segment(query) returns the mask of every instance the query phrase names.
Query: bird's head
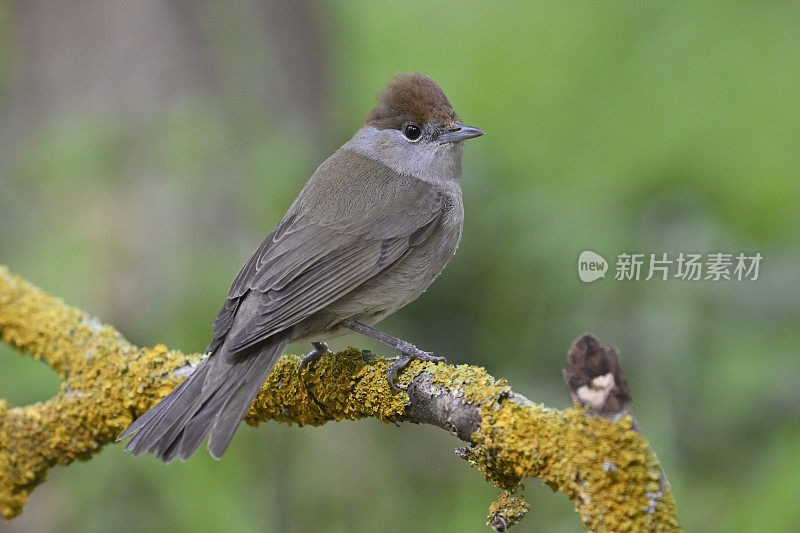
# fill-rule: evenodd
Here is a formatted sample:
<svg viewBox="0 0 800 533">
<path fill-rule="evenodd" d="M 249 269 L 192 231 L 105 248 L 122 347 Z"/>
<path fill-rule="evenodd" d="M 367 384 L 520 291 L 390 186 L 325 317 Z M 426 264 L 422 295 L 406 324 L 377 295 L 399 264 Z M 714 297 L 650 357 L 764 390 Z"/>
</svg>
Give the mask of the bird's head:
<svg viewBox="0 0 800 533">
<path fill-rule="evenodd" d="M 378 95 L 378 104 L 368 115 L 362 127 L 351 142 L 358 146 L 358 151 L 402 173 L 414 175 L 423 179 L 451 179 L 454 172 L 460 175 L 462 141 L 484 135 L 482 130 L 462 124 L 445 94 L 436 82 L 423 74 L 414 72 L 399 74 L 392 78 Z"/>
</svg>

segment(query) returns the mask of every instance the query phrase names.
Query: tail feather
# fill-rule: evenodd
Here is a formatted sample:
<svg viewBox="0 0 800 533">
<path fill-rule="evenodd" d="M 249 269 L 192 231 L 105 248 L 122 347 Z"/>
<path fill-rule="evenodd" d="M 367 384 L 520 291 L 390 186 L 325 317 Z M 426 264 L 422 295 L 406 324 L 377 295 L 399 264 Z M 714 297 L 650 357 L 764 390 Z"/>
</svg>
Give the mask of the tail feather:
<svg viewBox="0 0 800 533">
<path fill-rule="evenodd" d="M 236 388 L 230 396 L 226 399 L 224 404 L 215 417 L 208 443 L 209 452 L 214 458 L 219 459 L 230 443 L 235 432 L 253 401 L 259 389 L 274 365 L 271 361 L 267 361 L 263 358 L 258 358 L 243 380 L 242 385 Z M 263 376 L 259 382 L 259 376 Z"/>
<path fill-rule="evenodd" d="M 146 415 L 153 413 L 152 417 L 140 425 L 139 429 L 124 450 L 131 450 L 134 456 L 144 453 L 159 454 L 159 448 L 164 446 L 168 438 L 168 434 L 190 410 L 194 408 L 204 380 L 208 373 L 210 365 L 206 364 L 202 365 L 174 391 L 148 411 Z"/>
<path fill-rule="evenodd" d="M 244 415 L 288 343 L 288 336 L 280 335 L 233 357 L 229 357 L 222 347 L 166 397 L 128 427 L 116 440 L 120 440 L 135 433 L 125 448 L 134 454 L 151 453 L 169 463 L 176 457 L 186 460 L 195 452 L 207 435 L 211 433 L 208 445 L 212 456 L 220 458 L 229 444 Z"/>
<path fill-rule="evenodd" d="M 229 387 L 225 386 L 216 394 L 208 399 L 207 403 L 186 426 L 183 434 L 180 438 L 176 440 L 181 456 L 188 457 L 197 449 L 206 435 L 211 431 L 218 416 L 228 400 L 235 391 L 228 391 Z M 256 389 L 252 396 L 256 395 L 259 389 Z M 252 403 L 252 397 L 247 407 Z M 244 416 L 243 412 L 240 419 Z"/>
<path fill-rule="evenodd" d="M 191 421 L 186 427 L 184 432 L 179 438 L 175 440 L 176 453 L 180 453 L 182 457 L 188 457 L 199 447 L 205 437 L 212 429 L 216 414 L 223 403 L 223 397 L 221 395 L 210 400 L 207 408 L 201 410 Z"/>
<path fill-rule="evenodd" d="M 140 417 L 135 420 L 116 438 L 116 443 L 132 435 L 157 416 L 163 414 L 163 410 L 151 408 Z M 162 408 L 173 402 L 189 384 L 190 380 L 186 379 L 177 386 L 168 396 L 161 400 L 158 405 L 165 404 Z M 195 375 L 205 370 L 202 365 L 191 375 Z"/>
</svg>

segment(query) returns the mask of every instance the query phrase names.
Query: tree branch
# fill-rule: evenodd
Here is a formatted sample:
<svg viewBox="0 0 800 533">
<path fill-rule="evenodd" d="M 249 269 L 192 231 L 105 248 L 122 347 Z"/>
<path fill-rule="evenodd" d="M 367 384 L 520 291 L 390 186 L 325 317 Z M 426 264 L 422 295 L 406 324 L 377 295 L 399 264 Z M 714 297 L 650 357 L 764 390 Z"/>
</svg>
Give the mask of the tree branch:
<svg viewBox="0 0 800 533">
<path fill-rule="evenodd" d="M 412 362 L 398 380 L 408 387 L 406 393 L 393 393 L 384 379 L 388 360 L 352 348 L 313 363 L 306 376 L 311 391 L 327 407 L 327 416 L 310 400 L 297 379 L 297 356 L 282 356 L 244 419 L 251 426 L 267 420 L 319 426 L 327 421 L 373 417 L 385 421 L 424 423 L 442 427 L 469 445 L 456 451 L 482 472 L 488 480 L 504 490 L 491 508 L 489 520 L 493 528 L 503 531 L 524 516 L 528 504 L 515 494 L 524 477 L 536 477 L 573 500 L 586 530 L 643 530 L 670 531 L 678 528 L 673 497 L 655 457 L 629 415 L 614 421 L 596 416 L 579 407 L 561 411 L 538 405 L 513 392 L 504 379 L 496 380 L 479 367 Z M 142 349 L 128 343 L 115 329 L 47 294 L 0 266 L 0 340 L 50 365 L 62 378 L 61 390 L 52 400 L 15 408 L 0 399 L 0 513 L 6 520 L 20 514 L 30 492 L 45 479 L 47 471 L 57 464 L 67 465 L 77 459 L 87 460 L 172 389 L 203 360 L 200 354 L 187 355 L 160 345 Z"/>
</svg>

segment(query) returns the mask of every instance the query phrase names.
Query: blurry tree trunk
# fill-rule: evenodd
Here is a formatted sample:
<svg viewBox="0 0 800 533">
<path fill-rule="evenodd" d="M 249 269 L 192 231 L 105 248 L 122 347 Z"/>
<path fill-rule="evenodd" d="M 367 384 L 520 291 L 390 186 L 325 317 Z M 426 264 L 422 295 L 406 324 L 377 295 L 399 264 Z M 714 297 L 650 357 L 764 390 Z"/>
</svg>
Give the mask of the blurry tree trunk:
<svg viewBox="0 0 800 533">
<path fill-rule="evenodd" d="M 14 1 L 11 7 L 10 26 L 16 45 L 12 59 L 14 76 L 12 90 L 15 102 L 25 114 L 35 114 L 42 118 L 65 112 L 92 112 L 103 109 L 141 112 L 159 108 L 176 96 L 208 90 L 214 86 L 215 70 L 202 33 L 197 23 L 196 10 L 190 3 L 181 1 L 71 0 L 60 2 L 44 0 Z"/>
<path fill-rule="evenodd" d="M 303 123 L 313 125 L 312 130 L 325 134 L 329 123 L 329 104 L 327 96 L 330 88 L 330 78 L 328 68 L 331 59 L 327 56 L 326 35 L 322 30 L 317 2 L 306 0 L 301 1 L 283 0 L 263 0 L 259 2 L 270 41 L 280 66 L 280 70 L 286 77 L 291 90 L 287 96 L 291 97 L 291 109 L 303 118 Z"/>
<path fill-rule="evenodd" d="M 328 61 L 314 3 L 307 1 L 273 0 L 226 2 L 224 15 L 214 10 L 214 3 L 183 0 L 70 0 L 62 2 L 43 0 L 17 0 L 11 4 L 9 26 L 14 42 L 11 56 L 12 76 L 10 89 L 13 111 L 38 122 L 65 113 L 121 112 L 138 114 L 157 111 L 177 99 L 199 94 L 209 94 L 223 87 L 232 93 L 224 97 L 238 100 L 244 95 L 253 95 L 260 106 L 269 106 L 271 114 L 301 116 L 306 123 L 326 124 L 329 85 L 326 66 Z M 220 68 L 219 46 L 237 31 L 245 34 L 233 51 L 236 56 L 251 56 L 263 63 L 274 62 L 277 68 L 241 72 L 232 85 L 221 78 L 230 72 Z M 255 27 L 243 27 L 251 20 L 257 21 Z M 259 48 L 267 52 L 267 61 Z"/>
</svg>

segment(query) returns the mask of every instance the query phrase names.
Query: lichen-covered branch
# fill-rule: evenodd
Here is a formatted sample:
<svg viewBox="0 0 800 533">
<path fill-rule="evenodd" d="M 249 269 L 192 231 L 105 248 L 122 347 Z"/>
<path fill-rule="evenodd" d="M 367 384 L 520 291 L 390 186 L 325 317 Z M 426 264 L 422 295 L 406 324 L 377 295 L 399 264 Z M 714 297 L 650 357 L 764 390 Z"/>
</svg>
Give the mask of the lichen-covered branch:
<svg viewBox="0 0 800 533">
<path fill-rule="evenodd" d="M 625 418 L 629 418 L 632 429 L 644 437 L 633 408 L 633 401 L 615 349 L 605 346 L 592 334 L 584 334 L 574 342 L 568 353 L 569 367 L 563 370 L 563 377 L 574 403 L 585 407 L 595 415 L 616 422 Z M 664 470 L 660 468 L 658 480 L 659 492 L 649 494 L 652 499 L 657 499 L 666 492 L 672 492 Z"/>
<path fill-rule="evenodd" d="M 399 379 L 407 386 L 407 393 L 393 393 L 385 380 L 387 360 L 352 348 L 312 364 L 305 379 L 328 413 L 324 414 L 309 398 L 297 379 L 298 357 L 282 356 L 244 420 L 251 426 L 267 420 L 316 425 L 335 420 L 373 417 L 385 421 L 407 421 L 438 425 L 469 444 L 458 453 L 480 469 L 489 481 L 504 489 L 491 511 L 490 522 L 497 529 L 505 529 L 524 516 L 528 505 L 516 494 L 524 477 L 538 477 L 573 500 L 585 528 L 595 531 L 677 530 L 675 504 L 668 486 L 659 492 L 660 467 L 643 436 L 634 430 L 629 416 L 615 422 L 592 415 L 581 407 L 561 411 L 538 405 L 511 391 L 505 380 L 496 380 L 479 367 L 413 362 Z M 0 515 L 7 519 L 19 515 L 29 495 L 54 465 L 88 459 L 168 392 L 202 360 L 201 354 L 187 355 L 160 345 L 143 349 L 129 344 L 115 329 L 47 294 L 0 266 L 0 340 L 47 363 L 62 376 L 59 394 L 47 401 L 25 406 L 12 406 L 0 399 Z"/>
</svg>

